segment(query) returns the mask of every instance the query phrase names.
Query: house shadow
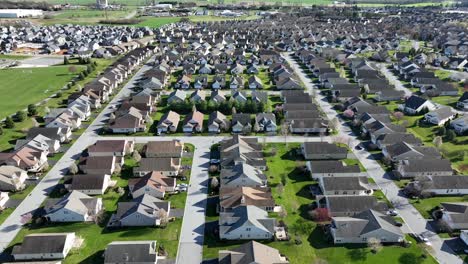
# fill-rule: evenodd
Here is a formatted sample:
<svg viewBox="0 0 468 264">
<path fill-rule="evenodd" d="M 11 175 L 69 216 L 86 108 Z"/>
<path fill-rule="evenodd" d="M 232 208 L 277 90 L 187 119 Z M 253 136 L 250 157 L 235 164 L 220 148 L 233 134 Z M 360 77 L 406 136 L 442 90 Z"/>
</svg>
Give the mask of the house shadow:
<svg viewBox="0 0 468 264">
<path fill-rule="evenodd" d="M 314 199 L 311 193 L 311 189 L 310 188 L 312 184 L 311 185 L 307 185 L 302 187 L 296 194 L 296 196 L 302 197 L 305 198 L 312 200 L 314 200 Z"/>
<path fill-rule="evenodd" d="M 297 152 L 296 148 L 292 148 L 286 152 L 282 155 L 279 157 L 283 160 L 298 161 L 303 161 L 303 158 L 297 154 Z"/>
<path fill-rule="evenodd" d="M 104 261 L 103 257 L 104 251 L 104 250 L 100 250 L 98 251 L 84 259 L 79 262 L 82 264 L 86 264 L 103 263 Z"/>
<path fill-rule="evenodd" d="M 307 181 L 311 181 L 311 178 L 310 178 L 305 170 L 301 168 L 295 167 L 293 170 L 288 173 L 288 178 L 294 182 L 292 183 L 295 183 Z"/>
</svg>

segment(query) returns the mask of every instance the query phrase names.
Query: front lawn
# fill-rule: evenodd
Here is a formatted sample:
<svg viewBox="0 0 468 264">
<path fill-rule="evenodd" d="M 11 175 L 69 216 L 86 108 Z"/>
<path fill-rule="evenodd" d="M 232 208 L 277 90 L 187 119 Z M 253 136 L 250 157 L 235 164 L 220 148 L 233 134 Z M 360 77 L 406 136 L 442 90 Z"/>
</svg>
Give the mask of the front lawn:
<svg viewBox="0 0 468 264">
<path fill-rule="evenodd" d="M 437 263 L 431 258 L 425 259 L 421 257 L 423 251 L 412 239 L 407 238 L 414 243 L 408 248 L 397 246 L 385 246 L 378 254 L 373 254 L 363 245 L 344 245 L 336 246 L 328 242 L 322 228 L 308 219 L 309 206 L 314 200 L 309 191 L 309 186 L 316 183 L 302 170 L 305 161 L 293 150 L 298 148 L 300 144 L 286 144 L 276 143 L 274 144 L 267 144 L 264 150 L 268 167 L 267 175 L 269 185 L 272 189 L 276 204 L 281 205 L 286 209 L 287 215 L 282 219 L 289 228 L 291 241 L 259 241 L 267 245 L 278 249 L 281 254 L 285 254 L 292 264 L 309 264 L 324 260 L 328 263 L 386 263 L 390 264 L 399 263 Z M 205 233 L 204 258 L 208 259 L 217 258 L 219 249 L 228 249 L 239 246 L 247 241 L 219 241 L 215 239 L 213 234 Z M 277 188 L 281 182 L 285 183 L 283 188 Z M 270 215 L 275 216 L 280 220 L 276 212 Z"/>
<path fill-rule="evenodd" d="M 410 200 L 410 202 L 421 214 L 425 219 L 427 219 L 431 218 L 431 214 L 433 210 L 443 202 L 464 202 L 467 200 L 462 196 L 438 196 L 440 197 L 435 197 L 423 199 L 414 199 Z"/>
</svg>

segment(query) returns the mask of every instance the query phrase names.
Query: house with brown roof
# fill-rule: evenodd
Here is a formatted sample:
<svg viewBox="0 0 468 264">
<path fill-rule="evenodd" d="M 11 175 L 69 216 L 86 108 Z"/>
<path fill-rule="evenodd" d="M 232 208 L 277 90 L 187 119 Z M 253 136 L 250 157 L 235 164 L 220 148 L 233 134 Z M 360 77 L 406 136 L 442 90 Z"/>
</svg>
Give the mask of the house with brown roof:
<svg viewBox="0 0 468 264">
<path fill-rule="evenodd" d="M 126 155 L 131 154 L 134 150 L 134 141 L 126 140 L 97 140 L 93 145 L 89 146 L 87 151 L 89 156 L 110 156 L 123 157 Z"/>
<path fill-rule="evenodd" d="M 219 250 L 218 263 L 221 264 L 244 264 L 248 263 L 269 264 L 288 264 L 289 262 L 286 257 L 282 256 L 277 249 L 265 245 L 255 241 L 250 241 L 244 244 L 243 244 L 238 247 L 227 250 Z"/>
<path fill-rule="evenodd" d="M 145 194 L 150 195 L 154 197 L 164 199 L 166 193 L 172 193 L 175 191 L 176 183 L 176 179 L 172 177 L 168 177 L 157 171 L 154 171 L 141 178 L 134 178 L 130 179 L 128 184 L 130 192 L 134 198 L 139 197 Z"/>
<path fill-rule="evenodd" d="M 139 166 L 135 167 L 133 171 L 135 177 L 142 177 L 153 171 L 157 171 L 161 173 L 165 176 L 170 176 L 174 177 L 178 176 L 181 164 L 181 158 L 141 158 Z"/>
<path fill-rule="evenodd" d="M 14 166 L 20 168 L 29 172 L 39 172 L 46 167 L 48 163 L 47 160 L 47 154 L 46 152 L 35 149 L 28 146 L 25 146 L 11 153 L 0 153 L 0 165 L 7 165 Z"/>
<path fill-rule="evenodd" d="M 144 113 L 136 108 L 132 107 L 131 106 L 127 113 L 119 116 L 112 120 L 109 129 L 114 133 L 133 133 L 145 131 L 146 125 L 145 119 L 147 115 L 147 112 Z"/>
<path fill-rule="evenodd" d="M 267 187 L 253 187 L 244 186 L 240 187 L 223 187 L 220 189 L 220 193 L 219 197 L 220 201 L 220 211 L 222 212 L 229 211 L 240 206 L 244 206 L 251 205 L 261 208 L 269 212 L 273 211 L 275 206 L 275 202 L 273 198 L 271 193 L 271 189 Z"/>
<path fill-rule="evenodd" d="M 151 141 L 146 144 L 143 150 L 146 158 L 181 158 L 183 150 L 184 145 L 181 141 L 175 140 L 170 141 Z"/>
<path fill-rule="evenodd" d="M 202 112 L 198 111 L 195 110 L 186 116 L 183 122 L 183 129 L 184 133 L 191 133 L 198 132 L 198 133 L 202 132 L 203 128 L 203 124 L 204 116 Z"/>
<path fill-rule="evenodd" d="M 157 125 L 157 132 L 158 134 L 165 133 L 173 133 L 177 131 L 178 124 L 180 120 L 180 115 L 174 111 L 170 111 L 164 115 L 160 120 Z"/>
<path fill-rule="evenodd" d="M 82 157 L 78 166 L 81 171 L 86 174 L 98 174 L 102 175 L 107 174 L 112 175 L 116 171 L 117 167 L 123 165 L 122 162 L 123 158 L 112 156 L 90 156 L 88 157 Z"/>
<path fill-rule="evenodd" d="M 103 195 L 109 186 L 112 177 L 108 174 L 85 174 L 83 175 L 75 175 L 72 177 L 72 181 L 70 185 L 66 186 L 70 190 L 75 191 L 79 191 L 82 193 L 89 195 Z"/>
</svg>

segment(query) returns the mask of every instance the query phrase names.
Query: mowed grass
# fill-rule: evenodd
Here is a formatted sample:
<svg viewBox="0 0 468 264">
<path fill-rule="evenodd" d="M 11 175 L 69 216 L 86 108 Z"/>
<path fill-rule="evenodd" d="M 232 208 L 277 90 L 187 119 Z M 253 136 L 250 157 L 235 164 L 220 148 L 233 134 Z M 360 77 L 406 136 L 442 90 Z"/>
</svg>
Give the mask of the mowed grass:
<svg viewBox="0 0 468 264">
<path fill-rule="evenodd" d="M 0 120 L 7 116 L 25 108 L 30 104 L 39 102 L 55 93 L 66 85 L 77 73 L 70 73 L 67 66 L 52 66 L 54 67 L 38 68 L 26 68 L 6 69 L 0 70 Z M 81 66 L 77 68 L 85 68 Z"/>
<path fill-rule="evenodd" d="M 420 199 L 411 200 L 410 203 L 420 212 L 423 217 L 427 219 L 431 218 L 431 214 L 433 210 L 443 202 L 453 203 L 456 202 L 466 202 L 466 201 L 465 197 L 461 196 L 441 196 L 439 197 L 434 197 L 430 198 Z"/>
<path fill-rule="evenodd" d="M 175 23 L 179 21 L 180 21 L 181 18 L 179 17 L 141 17 L 139 18 L 144 20 L 143 21 L 137 24 L 131 26 L 142 27 L 149 27 L 156 28 L 162 26 L 166 24 Z"/>
<path fill-rule="evenodd" d="M 317 224 L 308 219 L 309 206 L 314 200 L 309 191 L 309 186 L 316 183 L 301 168 L 305 163 L 300 156 L 296 155 L 296 150 L 300 144 L 280 144 L 266 144 L 265 151 L 268 169 L 265 173 L 268 177 L 268 183 L 271 188 L 276 203 L 286 209 L 287 215 L 282 219 L 290 230 L 291 241 L 261 241 L 262 243 L 275 248 L 288 257 L 291 264 L 330 263 L 383 263 L 387 264 L 402 263 L 415 263 L 422 264 L 437 263 L 431 258 L 421 258 L 423 251 L 412 239 L 408 237 L 412 244 L 409 248 L 405 248 L 398 246 L 386 246 L 375 255 L 364 244 L 356 245 L 344 245 L 336 246 L 327 241 L 325 234 Z M 247 241 L 215 241 L 212 234 L 205 234 L 204 259 L 217 258 L 219 249 L 231 249 L 244 243 Z M 282 181 L 286 181 L 282 193 L 277 187 Z M 299 229 L 298 225 L 305 226 L 306 232 Z M 296 244 L 294 240 L 299 240 L 303 243 Z M 273 157 L 270 153 L 276 153 Z"/>
<path fill-rule="evenodd" d="M 106 20 L 106 13 L 102 10 L 98 10 L 81 9 L 77 10 L 68 10 L 60 11 L 56 13 L 52 13 L 52 17 L 47 19 L 42 19 L 38 21 L 48 25 L 53 24 L 97 24 L 102 20 Z M 107 13 L 107 19 L 123 19 L 128 15 L 134 10 L 121 10 L 113 11 L 109 10 Z"/>
<path fill-rule="evenodd" d="M 4 54 L 0 54 L 0 61 L 1 59 L 18 60 L 22 60 L 32 57 L 30 56 L 24 55 L 20 55 Z"/>
</svg>

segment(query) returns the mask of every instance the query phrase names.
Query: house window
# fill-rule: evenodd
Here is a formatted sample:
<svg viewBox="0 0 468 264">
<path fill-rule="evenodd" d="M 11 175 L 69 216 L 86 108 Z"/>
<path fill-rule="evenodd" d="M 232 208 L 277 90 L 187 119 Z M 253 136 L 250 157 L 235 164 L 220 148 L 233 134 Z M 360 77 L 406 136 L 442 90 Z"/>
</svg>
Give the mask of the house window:
<svg viewBox="0 0 468 264">
<path fill-rule="evenodd" d="M 251 228 L 246 228 L 246 231 L 251 231 Z"/>
</svg>

